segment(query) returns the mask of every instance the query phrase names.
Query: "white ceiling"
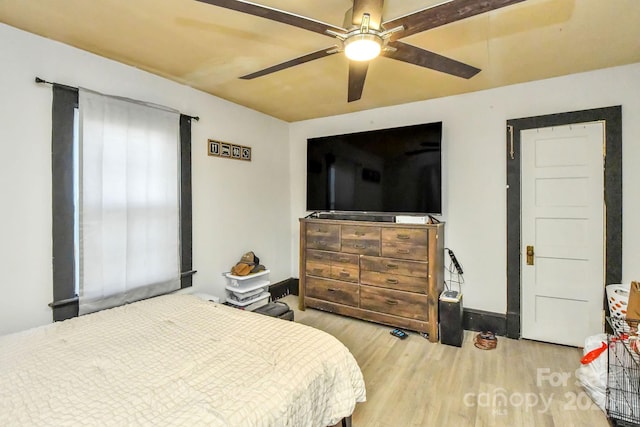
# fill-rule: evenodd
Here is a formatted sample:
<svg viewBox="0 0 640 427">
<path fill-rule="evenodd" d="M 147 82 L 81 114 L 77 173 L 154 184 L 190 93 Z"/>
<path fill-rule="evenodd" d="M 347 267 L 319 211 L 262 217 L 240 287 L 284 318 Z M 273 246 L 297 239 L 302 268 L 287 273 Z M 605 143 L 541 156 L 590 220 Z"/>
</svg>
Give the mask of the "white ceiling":
<svg viewBox="0 0 640 427">
<path fill-rule="evenodd" d="M 335 39 L 284 24 L 190 0 L 0 0 L 0 22 L 134 66 L 290 122 L 452 95 L 608 67 L 640 62 L 640 0 L 530 0 L 407 37 L 402 41 L 482 69 L 479 74 L 468 80 L 383 57 L 377 58 L 370 64 L 361 100 L 347 104 L 348 62 L 340 53 L 251 80 L 240 80 L 239 77 L 335 44 Z M 252 0 L 257 3 L 342 27 L 345 12 L 351 7 L 351 0 Z M 443 0 L 386 0 L 383 16 L 385 21 L 439 3 Z"/>
</svg>

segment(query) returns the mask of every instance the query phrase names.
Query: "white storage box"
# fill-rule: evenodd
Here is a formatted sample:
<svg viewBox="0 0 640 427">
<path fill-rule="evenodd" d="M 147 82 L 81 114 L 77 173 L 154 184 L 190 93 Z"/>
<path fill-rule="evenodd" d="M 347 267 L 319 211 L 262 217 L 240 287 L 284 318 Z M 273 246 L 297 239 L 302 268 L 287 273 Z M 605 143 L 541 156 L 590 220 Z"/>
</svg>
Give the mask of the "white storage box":
<svg viewBox="0 0 640 427">
<path fill-rule="evenodd" d="M 259 280 L 254 280 L 245 282 L 241 282 L 237 285 L 228 284 L 226 287 L 226 290 L 237 297 L 236 299 L 242 299 L 253 294 L 257 294 L 260 289 L 267 291 L 270 285 L 270 280 Z"/>
<path fill-rule="evenodd" d="M 226 302 L 231 305 L 250 311 L 263 306 L 269 302 L 270 294 L 268 291 L 270 284 L 268 279 L 269 269 L 258 273 L 252 274 L 245 276 L 237 276 L 230 273 L 223 274 L 228 279 L 228 283 L 225 288 L 227 292 Z"/>
<path fill-rule="evenodd" d="M 227 294 L 230 299 L 237 301 L 243 301 L 254 298 L 259 295 L 265 292 L 265 287 L 260 287 L 260 288 L 253 290 L 245 292 L 231 291 Z"/>
<path fill-rule="evenodd" d="M 251 274 L 244 276 L 237 276 L 232 274 L 228 272 L 224 274 L 228 281 L 228 286 L 239 287 L 244 288 L 252 285 L 260 281 L 269 281 L 268 276 L 271 270 L 264 270 L 257 273 Z"/>
<path fill-rule="evenodd" d="M 248 311 L 252 311 L 265 305 L 269 303 L 270 293 L 268 292 L 264 292 L 259 295 L 253 298 L 243 301 L 236 301 L 230 298 L 227 298 L 227 303 L 234 306 Z"/>
</svg>

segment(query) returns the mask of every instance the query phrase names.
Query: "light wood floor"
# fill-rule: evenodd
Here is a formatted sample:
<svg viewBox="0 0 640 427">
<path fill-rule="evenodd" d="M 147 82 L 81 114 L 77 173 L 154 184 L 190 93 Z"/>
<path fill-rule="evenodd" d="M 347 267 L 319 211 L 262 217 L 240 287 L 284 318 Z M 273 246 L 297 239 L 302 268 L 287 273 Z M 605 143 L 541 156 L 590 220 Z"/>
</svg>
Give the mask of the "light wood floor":
<svg viewBox="0 0 640 427">
<path fill-rule="evenodd" d="M 392 328 L 311 309 L 298 311 L 297 296 L 289 295 L 282 299 L 295 310 L 295 321 L 326 331 L 336 337 L 350 349 L 363 372 L 367 391 L 367 401 L 357 405 L 353 418 L 353 427 L 464 426 L 609 426 L 606 417 L 577 384 L 574 372 L 578 368 L 582 354 L 580 349 L 526 340 L 515 340 L 499 337 L 497 349 L 488 351 L 478 349 L 472 344 L 476 332 L 466 331 L 462 348 L 432 343 L 414 332 L 403 341 L 388 334 Z"/>
</svg>

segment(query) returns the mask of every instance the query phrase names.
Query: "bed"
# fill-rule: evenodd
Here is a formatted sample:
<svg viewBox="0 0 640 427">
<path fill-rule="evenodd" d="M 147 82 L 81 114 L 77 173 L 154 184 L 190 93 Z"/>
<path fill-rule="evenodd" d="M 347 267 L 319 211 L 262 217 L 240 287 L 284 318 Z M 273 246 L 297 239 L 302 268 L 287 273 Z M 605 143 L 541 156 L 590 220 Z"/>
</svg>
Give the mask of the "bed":
<svg viewBox="0 0 640 427">
<path fill-rule="evenodd" d="M 365 402 L 366 396 L 362 374 L 353 356 L 343 344 L 329 334 L 304 325 L 232 308 L 190 295 L 166 295 L 30 330 L 0 337 L 0 425 L 183 425 L 232 426 L 331 426 L 352 415 L 357 402 Z"/>
</svg>

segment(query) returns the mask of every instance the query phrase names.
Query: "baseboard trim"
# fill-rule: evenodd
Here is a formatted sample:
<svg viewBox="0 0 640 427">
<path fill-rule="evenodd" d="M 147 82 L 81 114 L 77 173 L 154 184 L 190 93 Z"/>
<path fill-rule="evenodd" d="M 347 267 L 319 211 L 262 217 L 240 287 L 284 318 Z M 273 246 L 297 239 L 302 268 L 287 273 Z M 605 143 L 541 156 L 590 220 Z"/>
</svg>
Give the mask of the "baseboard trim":
<svg viewBox="0 0 640 427">
<path fill-rule="evenodd" d="M 289 278 L 282 281 L 276 283 L 269 286 L 269 291 L 271 295 L 272 300 L 276 300 L 281 298 L 289 294 L 298 295 L 298 279 L 294 278 Z"/>
<path fill-rule="evenodd" d="M 507 332 L 507 322 L 506 315 L 502 314 L 472 309 L 463 308 L 463 329 L 474 331 L 490 331 L 500 336 L 505 336 Z"/>
</svg>

